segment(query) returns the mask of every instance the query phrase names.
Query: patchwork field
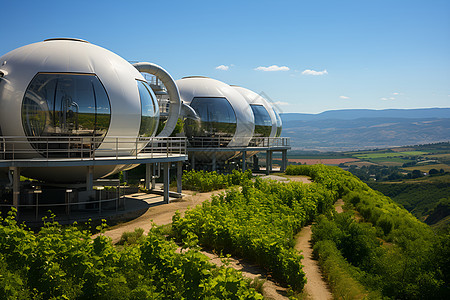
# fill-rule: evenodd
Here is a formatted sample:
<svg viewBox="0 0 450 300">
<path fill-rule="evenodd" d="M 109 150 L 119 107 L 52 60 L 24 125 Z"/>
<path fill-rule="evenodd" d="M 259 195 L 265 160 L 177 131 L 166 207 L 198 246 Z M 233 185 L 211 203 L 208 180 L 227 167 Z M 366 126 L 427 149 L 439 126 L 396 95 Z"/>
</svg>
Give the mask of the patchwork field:
<svg viewBox="0 0 450 300">
<path fill-rule="evenodd" d="M 342 163 L 346 163 L 360 161 L 359 159 L 355 158 L 326 158 L 308 159 L 292 158 L 288 158 L 288 161 L 294 163 L 299 163 L 309 165 L 317 164 L 332 165 L 338 165 Z"/>
<path fill-rule="evenodd" d="M 414 170 L 419 170 L 423 172 L 427 172 L 431 169 L 435 169 L 439 170 L 442 169 L 446 172 L 450 172 L 450 166 L 446 164 L 431 164 L 427 165 L 415 165 L 417 166 L 403 168 L 403 169 L 411 171 Z"/>
</svg>

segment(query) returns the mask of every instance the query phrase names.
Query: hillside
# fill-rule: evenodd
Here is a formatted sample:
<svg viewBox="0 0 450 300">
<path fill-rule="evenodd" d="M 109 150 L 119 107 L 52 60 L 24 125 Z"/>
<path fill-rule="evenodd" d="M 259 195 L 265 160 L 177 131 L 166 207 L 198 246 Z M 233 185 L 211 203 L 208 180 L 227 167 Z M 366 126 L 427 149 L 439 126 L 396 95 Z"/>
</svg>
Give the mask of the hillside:
<svg viewBox="0 0 450 300">
<path fill-rule="evenodd" d="M 384 148 L 396 146 L 433 143 L 450 140 L 450 108 L 435 108 L 433 109 L 399 110 L 348 110 L 328 111 L 318 114 L 298 114 L 290 113 L 281 115 L 283 122 L 283 136 L 290 137 L 293 149 L 302 149 L 326 151 L 344 151 L 374 148 Z"/>
</svg>

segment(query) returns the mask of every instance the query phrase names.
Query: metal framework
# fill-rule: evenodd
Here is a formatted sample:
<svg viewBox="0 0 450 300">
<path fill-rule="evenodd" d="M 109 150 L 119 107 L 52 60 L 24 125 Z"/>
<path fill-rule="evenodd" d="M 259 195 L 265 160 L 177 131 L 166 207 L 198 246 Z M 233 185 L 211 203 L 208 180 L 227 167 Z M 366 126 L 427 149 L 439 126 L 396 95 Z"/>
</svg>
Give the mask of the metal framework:
<svg viewBox="0 0 450 300">
<path fill-rule="evenodd" d="M 102 214 L 102 204 L 114 202 L 116 212 L 120 204 L 122 197 L 121 189 L 119 184 L 114 184 L 117 186 L 116 195 L 104 191 L 102 196 L 103 185 L 98 181 L 94 181 L 93 170 L 95 166 L 106 166 L 140 164 L 146 164 L 146 175 L 145 184 L 146 188 L 151 189 L 155 187 L 153 175 L 156 164 L 164 170 L 163 180 L 164 184 L 164 202 L 169 203 L 169 172 L 171 163 L 177 163 L 177 192 L 181 193 L 182 164 L 187 158 L 187 143 L 184 137 L 153 137 L 145 138 L 109 137 L 102 141 L 94 137 L 72 137 L 65 136 L 32 138 L 0 136 L 0 167 L 8 170 L 12 178 L 13 200 L 11 204 L 0 204 L 0 206 L 13 206 L 20 212 L 19 208 L 35 208 L 37 218 L 39 214 L 39 207 L 65 207 L 66 213 L 70 215 L 71 207 L 75 205 L 93 205 L 98 208 L 98 213 Z M 39 197 L 43 190 L 30 191 L 34 194 L 34 204 L 23 204 L 19 203 L 20 195 L 20 174 L 21 168 L 43 168 L 46 167 L 85 167 L 86 173 L 86 191 L 92 193 L 98 193 L 97 200 L 93 201 L 70 202 L 72 189 L 66 188 L 65 203 L 45 204 L 39 203 Z M 98 147 L 101 142 L 102 146 Z"/>
<path fill-rule="evenodd" d="M 235 146 L 233 147 L 227 146 L 233 138 L 229 137 L 196 137 L 188 142 L 187 149 L 188 153 L 201 152 L 211 152 L 212 156 L 212 171 L 216 170 L 217 163 L 216 158 L 216 152 L 234 152 L 242 154 L 242 171 L 247 170 L 246 161 L 248 155 L 254 155 L 254 163 L 258 164 L 256 154 L 258 152 L 266 152 L 266 173 L 269 174 L 272 170 L 272 160 L 273 152 L 281 152 L 282 156 L 281 167 L 280 171 L 284 172 L 287 166 L 287 151 L 291 149 L 290 142 L 290 138 L 282 137 L 253 137 L 250 139 L 249 146 Z M 191 164 L 194 169 L 195 167 L 195 156 L 191 154 Z"/>
</svg>

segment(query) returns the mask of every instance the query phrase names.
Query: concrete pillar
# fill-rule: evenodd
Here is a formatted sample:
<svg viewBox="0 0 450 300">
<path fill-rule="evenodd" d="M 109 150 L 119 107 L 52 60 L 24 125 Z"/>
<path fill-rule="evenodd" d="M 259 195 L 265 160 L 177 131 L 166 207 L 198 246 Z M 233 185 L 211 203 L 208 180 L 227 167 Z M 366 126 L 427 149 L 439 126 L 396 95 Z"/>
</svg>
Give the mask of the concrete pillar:
<svg viewBox="0 0 450 300">
<path fill-rule="evenodd" d="M 170 176 L 169 175 L 170 163 L 163 163 L 164 173 L 164 177 L 163 181 L 164 187 L 164 202 L 167 204 L 169 204 L 169 184 L 170 184 L 169 180 Z"/>
<path fill-rule="evenodd" d="M 285 171 L 287 167 L 287 150 L 282 150 L 282 157 L 281 168 L 281 172 L 285 172 Z"/>
<path fill-rule="evenodd" d="M 247 158 L 246 151 L 242 151 L 242 172 L 245 172 L 247 168 L 246 167 L 246 160 Z"/>
<path fill-rule="evenodd" d="M 212 155 L 212 171 L 216 171 L 216 152 L 213 152 Z"/>
<path fill-rule="evenodd" d="M 123 176 L 123 180 L 124 182 L 128 182 L 128 175 L 127 171 L 122 171 Z"/>
<path fill-rule="evenodd" d="M 269 164 L 270 160 L 270 154 L 268 150 L 266 152 L 266 174 L 269 175 L 270 173 L 269 166 L 270 162 Z"/>
<path fill-rule="evenodd" d="M 17 210 L 17 217 L 19 214 L 19 210 L 20 190 L 20 168 L 18 167 L 10 167 L 9 170 L 13 175 L 13 205 Z"/>
<path fill-rule="evenodd" d="M 182 177 L 183 169 L 182 171 L 183 164 L 184 163 L 180 161 L 178 162 L 177 163 L 177 193 L 181 193 L 182 191 Z"/>
<path fill-rule="evenodd" d="M 192 170 L 195 170 L 195 155 L 193 152 L 191 162 L 191 166 Z"/>
<path fill-rule="evenodd" d="M 153 176 L 152 171 L 152 164 L 148 163 L 145 164 L 146 169 L 145 176 L 145 185 L 144 185 L 147 190 L 150 190 L 151 185 L 150 187 L 151 180 Z"/>
</svg>

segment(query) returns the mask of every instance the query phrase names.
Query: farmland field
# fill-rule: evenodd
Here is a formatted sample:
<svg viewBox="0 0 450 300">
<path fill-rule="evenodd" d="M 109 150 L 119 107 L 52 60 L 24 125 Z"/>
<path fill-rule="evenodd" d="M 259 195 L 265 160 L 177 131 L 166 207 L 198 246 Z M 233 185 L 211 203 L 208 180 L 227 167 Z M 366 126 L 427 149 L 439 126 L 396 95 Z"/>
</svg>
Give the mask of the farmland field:
<svg viewBox="0 0 450 300">
<path fill-rule="evenodd" d="M 450 166 L 446 164 L 431 164 L 427 165 L 415 165 L 417 166 L 403 168 L 403 169 L 411 171 L 414 170 L 419 170 L 423 172 L 427 172 L 431 169 L 435 169 L 439 170 L 442 169 L 446 172 L 450 172 Z"/>
<path fill-rule="evenodd" d="M 345 163 L 359 161 L 359 159 L 353 158 L 327 158 L 323 159 L 319 158 L 314 159 L 292 158 L 288 158 L 288 162 L 299 163 L 309 165 L 317 164 L 334 165 L 338 165 L 342 163 Z"/>
</svg>

